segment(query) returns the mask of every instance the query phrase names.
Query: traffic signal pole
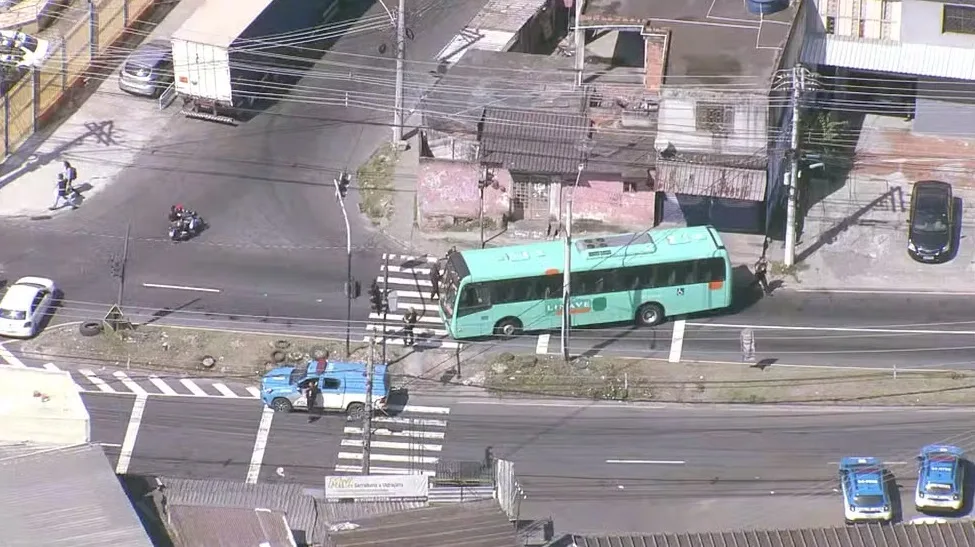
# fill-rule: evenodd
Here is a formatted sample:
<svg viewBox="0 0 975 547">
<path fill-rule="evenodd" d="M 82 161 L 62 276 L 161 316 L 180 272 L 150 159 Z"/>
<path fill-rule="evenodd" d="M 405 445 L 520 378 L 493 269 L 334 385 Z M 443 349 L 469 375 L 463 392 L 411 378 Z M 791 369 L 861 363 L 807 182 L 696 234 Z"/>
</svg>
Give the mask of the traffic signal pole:
<svg viewBox="0 0 975 547">
<path fill-rule="evenodd" d="M 344 200 L 347 188 L 349 178 L 347 173 L 344 172 L 340 175 L 341 183 L 339 178 L 333 179 L 336 199 L 339 203 L 344 221 L 346 230 L 347 270 L 346 288 L 347 304 L 346 339 L 346 357 L 351 356 L 351 313 L 353 294 L 352 263 L 352 253 L 350 225 Z"/>
<path fill-rule="evenodd" d="M 385 365 L 387 362 L 387 317 L 389 310 L 388 300 L 389 258 L 388 252 L 385 257 L 383 291 L 383 297 L 381 301 L 382 309 L 382 332 L 383 336 L 382 341 L 382 361 Z"/>
</svg>

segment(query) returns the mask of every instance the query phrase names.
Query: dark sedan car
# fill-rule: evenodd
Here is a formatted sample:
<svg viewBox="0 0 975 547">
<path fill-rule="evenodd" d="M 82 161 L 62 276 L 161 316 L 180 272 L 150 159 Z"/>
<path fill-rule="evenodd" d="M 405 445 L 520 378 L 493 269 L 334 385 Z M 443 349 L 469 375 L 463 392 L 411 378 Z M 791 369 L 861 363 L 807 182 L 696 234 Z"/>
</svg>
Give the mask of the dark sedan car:
<svg viewBox="0 0 975 547">
<path fill-rule="evenodd" d="M 908 242 L 908 251 L 911 257 L 917 261 L 934 263 L 946 261 L 951 258 L 954 219 L 952 186 L 946 183 L 937 181 L 921 181 L 914 184 L 911 202 Z"/>
</svg>

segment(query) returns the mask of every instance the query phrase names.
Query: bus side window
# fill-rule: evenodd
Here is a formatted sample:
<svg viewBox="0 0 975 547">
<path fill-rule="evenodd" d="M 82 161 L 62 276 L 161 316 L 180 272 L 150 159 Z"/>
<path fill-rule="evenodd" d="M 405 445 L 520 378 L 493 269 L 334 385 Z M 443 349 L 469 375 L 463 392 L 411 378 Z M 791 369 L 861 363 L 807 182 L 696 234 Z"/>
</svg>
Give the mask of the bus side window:
<svg viewBox="0 0 975 547">
<path fill-rule="evenodd" d="M 544 299 L 552 299 L 558 297 L 562 294 L 562 284 L 561 282 L 562 278 L 558 276 L 545 276 L 539 283 L 539 287 L 541 288 L 541 292 Z"/>
<path fill-rule="evenodd" d="M 630 267 L 619 271 L 618 273 L 619 283 L 621 290 L 640 290 L 645 284 L 641 278 L 641 274 L 647 271 L 637 267 Z M 647 276 L 643 276 L 645 280 Z"/>
<path fill-rule="evenodd" d="M 465 288 L 461 298 L 460 308 L 475 308 L 488 305 L 489 301 L 486 294 L 486 287 L 480 284 L 468 284 Z"/>
<path fill-rule="evenodd" d="M 725 281 L 726 273 L 725 262 L 719 258 L 712 258 L 707 260 L 710 277 L 708 281 Z"/>
<path fill-rule="evenodd" d="M 539 298 L 539 288 L 541 285 L 541 281 L 545 278 L 539 278 L 526 278 L 520 285 L 520 291 L 521 301 L 531 301 Z"/>
<path fill-rule="evenodd" d="M 665 263 L 663 264 L 659 264 L 654 267 L 653 286 L 658 288 L 661 287 L 669 287 L 675 285 L 676 273 L 677 273 L 673 263 Z"/>
<path fill-rule="evenodd" d="M 699 283 L 696 272 L 697 261 L 687 261 L 674 264 L 676 272 L 676 284 L 681 285 L 694 284 Z"/>
<path fill-rule="evenodd" d="M 519 287 L 519 280 L 511 280 L 493 283 L 492 302 L 499 304 L 515 302 L 519 301 L 516 292 Z"/>
</svg>

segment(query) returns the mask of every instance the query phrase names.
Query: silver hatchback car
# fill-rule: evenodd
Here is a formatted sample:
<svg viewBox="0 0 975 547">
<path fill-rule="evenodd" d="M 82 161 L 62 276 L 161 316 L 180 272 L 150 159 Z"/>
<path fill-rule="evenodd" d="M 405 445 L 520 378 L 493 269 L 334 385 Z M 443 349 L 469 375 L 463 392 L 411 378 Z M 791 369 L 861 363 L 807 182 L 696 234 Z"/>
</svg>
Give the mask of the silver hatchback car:
<svg viewBox="0 0 975 547">
<path fill-rule="evenodd" d="M 123 64 L 119 74 L 119 89 L 132 94 L 149 97 L 158 97 L 173 81 L 172 45 L 169 40 L 158 39 L 144 43 L 132 52 Z"/>
</svg>

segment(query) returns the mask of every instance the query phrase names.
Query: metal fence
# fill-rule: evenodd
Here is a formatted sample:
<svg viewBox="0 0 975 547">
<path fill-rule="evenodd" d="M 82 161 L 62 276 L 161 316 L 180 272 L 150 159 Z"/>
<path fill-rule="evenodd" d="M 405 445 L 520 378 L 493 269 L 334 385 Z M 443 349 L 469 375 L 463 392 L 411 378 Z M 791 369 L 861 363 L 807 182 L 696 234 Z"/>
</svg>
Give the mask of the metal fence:
<svg viewBox="0 0 975 547">
<path fill-rule="evenodd" d="M 432 480 L 432 486 L 461 486 L 494 485 L 494 478 L 491 466 L 481 461 L 441 461 L 437 463 L 436 475 Z"/>
<path fill-rule="evenodd" d="M 99 61 L 113 65 L 119 59 L 114 47 L 125 32 L 135 24 L 158 0 L 91 0 L 70 6 L 68 11 L 87 10 L 85 14 L 60 36 L 43 36 L 53 43 L 48 58 L 41 67 L 33 69 L 5 90 L 3 97 L 3 156 L 10 155 L 48 120 L 55 109 L 71 97 L 72 91 L 88 78 Z"/>
<path fill-rule="evenodd" d="M 434 486 L 429 491 L 427 501 L 431 504 L 440 504 L 461 503 L 494 499 L 495 491 L 493 485 L 481 485 L 477 486 Z"/>
<path fill-rule="evenodd" d="M 497 492 L 497 499 L 501 507 L 510 518 L 516 521 L 520 520 L 520 510 L 521 502 L 525 496 L 521 487 L 515 478 L 513 462 L 499 459 L 495 463 L 495 485 Z"/>
</svg>

